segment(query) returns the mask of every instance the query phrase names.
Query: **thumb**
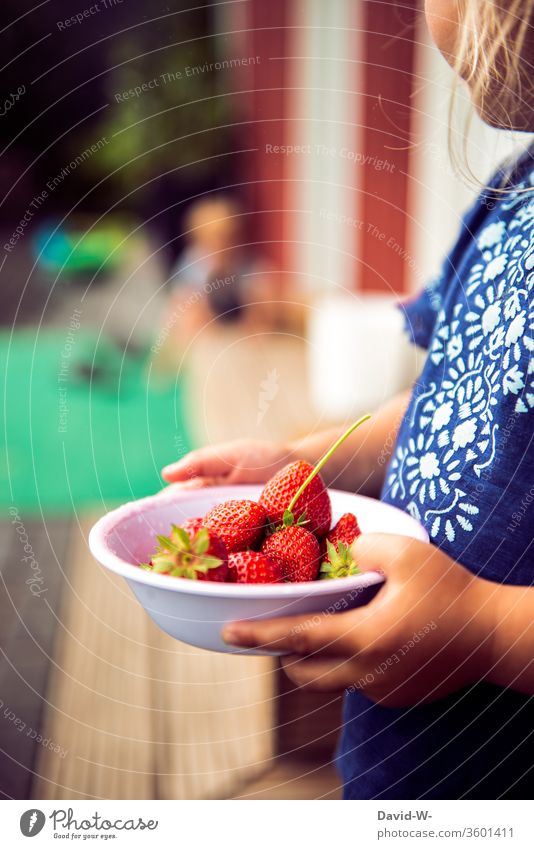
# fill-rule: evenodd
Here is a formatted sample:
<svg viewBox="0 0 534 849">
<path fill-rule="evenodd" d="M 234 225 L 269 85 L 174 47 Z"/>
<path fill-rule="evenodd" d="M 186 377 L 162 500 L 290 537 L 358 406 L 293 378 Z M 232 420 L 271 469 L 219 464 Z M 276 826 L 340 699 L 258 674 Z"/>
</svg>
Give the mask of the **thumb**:
<svg viewBox="0 0 534 849">
<path fill-rule="evenodd" d="M 393 576 L 406 561 L 406 556 L 409 551 L 417 542 L 409 537 L 395 534 L 377 533 L 366 533 L 356 538 L 351 548 L 355 561 L 362 572 L 371 571 L 378 571 L 387 576 Z"/>
</svg>

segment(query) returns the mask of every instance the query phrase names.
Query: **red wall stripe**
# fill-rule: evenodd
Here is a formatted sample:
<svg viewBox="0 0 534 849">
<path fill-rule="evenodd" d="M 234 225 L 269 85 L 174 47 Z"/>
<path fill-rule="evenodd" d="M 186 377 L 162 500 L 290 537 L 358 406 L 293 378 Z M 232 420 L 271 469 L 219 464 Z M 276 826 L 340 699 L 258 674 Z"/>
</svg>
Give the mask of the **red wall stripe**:
<svg viewBox="0 0 534 849">
<path fill-rule="evenodd" d="M 408 244 L 408 228 L 407 224 L 411 94 L 413 89 L 417 8 L 414 4 L 383 0 L 360 0 L 363 4 L 363 32 L 362 42 L 364 51 L 362 121 L 362 150 L 368 164 L 363 168 L 361 183 L 361 212 L 364 223 L 363 236 L 359 242 L 359 255 L 361 259 L 361 286 L 364 291 L 407 291 L 410 270 L 405 252 Z"/>
<path fill-rule="evenodd" d="M 288 17 L 288 0 L 251 0 L 247 5 L 251 55 L 260 56 L 260 61 L 252 67 L 252 93 L 250 107 L 253 124 L 250 131 L 252 146 L 258 150 L 248 156 L 247 177 L 249 184 L 250 208 L 256 211 L 251 229 L 253 238 L 266 243 L 265 250 L 279 268 L 285 268 L 287 252 L 283 242 L 285 230 L 285 216 L 280 211 L 284 206 L 285 157 L 266 153 L 266 144 L 279 145 L 286 143 L 287 135 L 287 109 L 288 99 L 284 88 L 287 83 L 287 62 L 283 59 L 289 54 L 288 43 L 291 31 L 285 29 Z"/>
</svg>

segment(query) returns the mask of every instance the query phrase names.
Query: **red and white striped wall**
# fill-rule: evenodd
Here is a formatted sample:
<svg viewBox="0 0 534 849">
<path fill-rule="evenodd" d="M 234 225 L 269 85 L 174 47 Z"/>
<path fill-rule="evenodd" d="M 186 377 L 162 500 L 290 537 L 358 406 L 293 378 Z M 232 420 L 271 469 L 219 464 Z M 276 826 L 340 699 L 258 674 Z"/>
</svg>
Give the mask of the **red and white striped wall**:
<svg viewBox="0 0 534 849">
<path fill-rule="evenodd" d="M 247 158 L 246 171 L 250 206 L 254 212 L 254 234 L 285 274 L 285 279 L 316 290 L 354 289 L 364 292 L 404 293 L 420 287 L 436 268 L 454 236 L 461 211 L 474 192 L 453 175 L 447 157 L 447 115 L 451 76 L 443 59 L 429 43 L 418 3 L 392 0 L 249 0 L 227 6 L 226 30 L 235 30 L 235 53 L 260 57 L 247 71 L 248 79 L 242 133 L 245 146 L 255 149 Z M 488 142 L 488 132 L 475 123 L 474 148 L 477 160 L 487 172 L 495 161 L 494 145 Z"/>
</svg>

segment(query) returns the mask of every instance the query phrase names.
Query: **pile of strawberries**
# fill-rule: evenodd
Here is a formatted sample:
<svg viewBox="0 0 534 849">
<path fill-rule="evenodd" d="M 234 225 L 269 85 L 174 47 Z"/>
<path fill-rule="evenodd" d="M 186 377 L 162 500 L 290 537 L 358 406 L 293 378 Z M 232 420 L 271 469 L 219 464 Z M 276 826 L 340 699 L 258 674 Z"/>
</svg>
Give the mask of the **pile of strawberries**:
<svg viewBox="0 0 534 849">
<path fill-rule="evenodd" d="M 181 527 L 172 526 L 170 536 L 158 536 L 159 548 L 148 564 L 140 564 L 143 568 L 170 576 L 209 581 L 257 584 L 312 581 L 318 578 L 334 578 L 357 574 L 359 570 L 351 555 L 351 545 L 360 532 L 356 517 L 350 513 L 344 514 L 331 530 L 332 516 L 330 498 L 321 478 L 307 462 L 298 461 L 289 464 L 267 482 L 257 503 L 250 500 L 231 500 L 215 506 L 202 517 L 187 520 Z M 309 482 L 295 501 L 296 495 L 310 476 Z"/>
</svg>

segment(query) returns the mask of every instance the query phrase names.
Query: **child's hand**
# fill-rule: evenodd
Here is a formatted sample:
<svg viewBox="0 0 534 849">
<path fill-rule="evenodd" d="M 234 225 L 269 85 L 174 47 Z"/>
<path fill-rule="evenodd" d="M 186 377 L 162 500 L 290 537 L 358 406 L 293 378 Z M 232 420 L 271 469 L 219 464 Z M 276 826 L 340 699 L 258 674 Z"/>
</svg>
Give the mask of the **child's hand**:
<svg viewBox="0 0 534 849">
<path fill-rule="evenodd" d="M 203 448 L 190 452 L 176 462 L 165 467 L 162 471 L 163 478 L 170 483 L 178 483 L 182 486 L 193 488 L 214 485 L 263 483 L 287 463 L 296 459 L 290 446 L 264 441 L 243 439 Z"/>
<path fill-rule="evenodd" d="M 231 624 L 223 632 L 224 639 L 231 644 L 287 651 L 291 654 L 283 659 L 284 669 L 293 682 L 314 690 L 335 691 L 347 688 L 361 689 L 372 699 L 389 706 L 403 706 L 439 698 L 482 677 L 489 664 L 490 607 L 487 588 L 493 585 L 476 577 L 433 546 L 401 536 L 369 533 L 360 537 L 352 547 L 361 570 L 379 569 L 386 574 L 386 582 L 370 605 L 347 612 L 276 619 L 256 623 L 251 621 Z"/>
</svg>

